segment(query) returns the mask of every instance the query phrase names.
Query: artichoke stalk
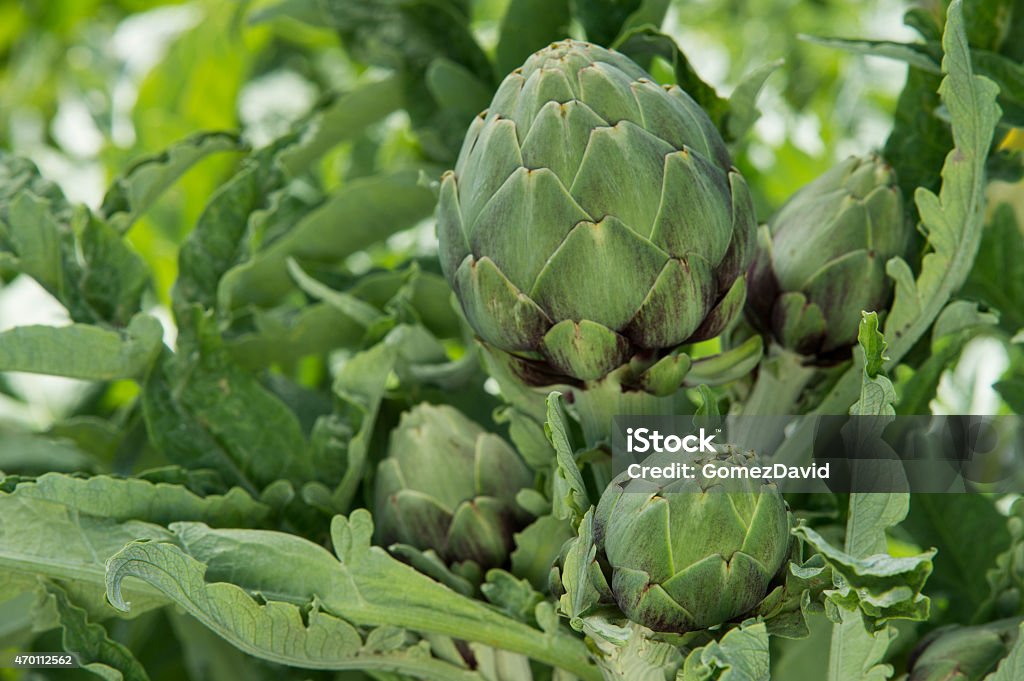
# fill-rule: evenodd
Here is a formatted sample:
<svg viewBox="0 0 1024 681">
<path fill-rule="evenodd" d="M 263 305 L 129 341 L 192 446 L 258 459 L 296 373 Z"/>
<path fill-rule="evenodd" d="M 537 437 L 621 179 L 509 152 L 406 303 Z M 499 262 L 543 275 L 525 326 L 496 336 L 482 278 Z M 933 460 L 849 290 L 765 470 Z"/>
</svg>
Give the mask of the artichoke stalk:
<svg viewBox="0 0 1024 681">
<path fill-rule="evenodd" d="M 747 307 L 756 326 L 771 334 L 785 349 L 824 360 L 846 358 L 856 339 L 862 311 L 884 311 L 891 297 L 892 283 L 885 271 L 887 260 L 904 253 L 910 234 L 894 172 L 878 157 L 850 157 L 796 192 L 758 233 L 758 251 L 750 268 Z"/>
<path fill-rule="evenodd" d="M 454 564 L 470 561 L 484 569 L 504 564 L 513 546 L 513 533 L 523 528 L 530 517 L 514 502 L 517 491 L 533 484 L 534 476 L 515 450 L 499 436 L 489 433 L 455 409 L 446 405 L 420 404 L 404 414 L 398 426 L 392 433 L 387 457 L 379 464 L 375 489 L 377 543 L 386 546 L 397 542 L 422 550 L 434 550 L 443 561 Z"/>
<path fill-rule="evenodd" d="M 744 616 L 762 602 L 789 556 L 791 519 L 786 503 L 774 483 L 753 479 L 731 480 L 727 491 L 712 489 L 713 482 L 701 479 L 671 481 L 660 487 L 646 481 L 628 481 L 620 476 L 604 492 L 594 514 L 593 533 L 600 569 L 590 572 L 604 583 L 595 585 L 599 593 L 609 594 L 627 618 L 658 632 L 684 633 L 710 627 Z M 720 466 L 743 465 L 746 455 L 729 448 L 720 454 L 691 456 L 689 462 L 699 467 L 713 461 Z M 661 463 L 657 456 L 647 460 L 655 465 L 677 461 L 679 455 L 666 455 Z"/>
<path fill-rule="evenodd" d="M 586 385 L 628 365 L 632 375 L 621 381 L 630 387 L 664 395 L 677 390 L 690 363 L 675 348 L 720 334 L 742 307 L 755 221 L 746 182 L 733 167 L 721 137 L 704 111 L 678 86 L 662 87 L 625 55 L 590 44 L 566 40 L 537 52 L 502 82 L 489 108 L 472 122 L 454 170 L 443 175 L 437 219 L 441 264 L 471 326 L 491 351 L 503 353 L 520 378 L 533 385 Z"/>
</svg>

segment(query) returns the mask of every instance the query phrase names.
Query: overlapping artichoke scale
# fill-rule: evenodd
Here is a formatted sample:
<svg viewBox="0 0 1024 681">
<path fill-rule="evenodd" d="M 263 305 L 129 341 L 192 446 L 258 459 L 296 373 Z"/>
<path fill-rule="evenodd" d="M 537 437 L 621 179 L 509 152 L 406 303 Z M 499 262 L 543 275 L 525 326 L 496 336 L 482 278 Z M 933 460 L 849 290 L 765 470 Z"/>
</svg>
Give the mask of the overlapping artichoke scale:
<svg viewBox="0 0 1024 681">
<path fill-rule="evenodd" d="M 555 325 L 546 333 L 541 342 L 540 349 L 546 360 L 559 371 L 584 381 L 598 379 L 629 359 L 631 348 L 627 340 L 622 336 L 598 323 L 585 320 L 578 322 L 565 320 Z"/>
<path fill-rule="evenodd" d="M 820 309 L 827 333 L 818 350 L 823 353 L 851 344 L 856 341 L 861 310 L 877 310 L 884 306 L 891 285 L 884 272 L 885 264 L 875 253 L 858 249 L 828 263 L 812 275 L 803 287 L 803 293 L 810 305 Z"/>
<path fill-rule="evenodd" d="M 513 547 L 512 535 L 516 529 L 508 504 L 494 498 L 483 496 L 459 504 L 451 521 L 448 535 L 446 538 L 444 559 L 451 561 L 460 561 L 471 560 L 482 566 L 492 566 L 501 564 Z"/>
<path fill-rule="evenodd" d="M 530 296 L 553 320 L 584 319 L 596 322 L 612 329 L 621 329 L 633 318 L 670 256 L 638 235 L 617 218 L 609 216 L 597 223 L 583 222 L 575 226 L 549 259 L 530 292 Z"/>
<path fill-rule="evenodd" d="M 416 490 L 402 489 L 384 496 L 377 506 L 380 517 L 378 539 L 380 543 L 387 545 L 397 542 L 407 544 L 419 549 L 434 548 L 440 554 L 445 554 L 448 543 L 448 535 L 452 520 L 452 510 L 444 508 L 436 498 Z"/>
<path fill-rule="evenodd" d="M 535 170 L 519 167 L 507 180 L 482 209 L 470 233 L 470 248 L 474 254 L 486 254 L 518 290 L 527 291 L 533 285 L 550 257 L 566 239 L 570 231 L 578 224 L 590 220 L 590 216 L 576 203 L 553 172 L 545 168 Z"/>
<path fill-rule="evenodd" d="M 470 324 L 482 338 L 502 350 L 510 352 L 534 350 L 553 323 L 545 312 L 511 283 L 489 258 L 475 259 L 471 256 L 467 256 L 454 275 L 454 289 L 461 302 L 463 310 Z"/>
</svg>

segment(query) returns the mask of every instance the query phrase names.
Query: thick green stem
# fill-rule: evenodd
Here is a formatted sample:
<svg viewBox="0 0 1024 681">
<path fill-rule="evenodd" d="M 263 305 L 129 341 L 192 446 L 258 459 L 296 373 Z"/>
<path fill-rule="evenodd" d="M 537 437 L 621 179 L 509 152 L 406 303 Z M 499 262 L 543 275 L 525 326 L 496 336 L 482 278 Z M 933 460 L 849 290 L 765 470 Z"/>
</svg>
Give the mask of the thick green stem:
<svg viewBox="0 0 1024 681">
<path fill-rule="evenodd" d="M 774 451 L 786 439 L 783 431 L 769 432 L 772 426 L 782 426 L 779 422 L 767 418 L 764 422 L 752 417 L 761 416 L 782 416 L 794 413 L 801 394 L 815 373 L 815 369 L 805 365 L 800 355 L 777 348 L 773 354 L 762 362 L 759 374 L 750 394 L 743 404 L 743 409 L 739 417 L 732 419 L 729 427 L 730 439 L 762 451 Z"/>
<path fill-rule="evenodd" d="M 583 390 L 572 390 L 571 408 L 582 429 L 587 447 L 594 448 L 610 445 L 613 428 L 613 420 L 615 416 L 653 416 L 674 414 L 678 401 L 675 396 L 657 397 L 642 391 L 628 391 L 623 389 L 620 383 L 614 375 L 610 375 L 603 380 L 590 384 Z"/>
</svg>

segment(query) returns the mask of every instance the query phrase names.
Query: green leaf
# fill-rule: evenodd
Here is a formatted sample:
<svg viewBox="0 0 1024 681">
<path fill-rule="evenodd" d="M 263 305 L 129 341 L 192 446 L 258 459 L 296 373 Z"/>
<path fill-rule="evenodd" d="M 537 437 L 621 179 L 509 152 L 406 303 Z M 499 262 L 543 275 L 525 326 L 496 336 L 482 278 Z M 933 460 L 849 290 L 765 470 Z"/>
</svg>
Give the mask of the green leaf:
<svg viewBox="0 0 1024 681">
<path fill-rule="evenodd" d="M 141 542 L 129 544 L 108 562 L 107 595 L 113 606 L 126 609 L 121 589 L 125 577 L 137 577 L 158 589 L 208 626 L 248 653 L 305 668 L 353 668 L 388 669 L 431 678 L 475 678 L 454 675 L 450 665 L 427 664 L 428 660 L 389 655 L 382 661 L 370 653 L 351 659 L 363 643 L 352 625 L 397 627 L 452 636 L 518 652 L 564 668 L 586 679 L 599 679 L 587 662 L 585 650 L 579 641 L 560 633 L 545 634 L 499 614 L 482 604 L 459 595 L 389 556 L 383 549 L 369 545 L 373 524 L 367 511 L 355 511 L 350 518 L 336 517 L 332 524 L 332 541 L 340 562 L 320 546 L 293 535 L 255 530 L 214 530 L 197 523 L 175 523 L 172 527 L 177 543 Z M 308 628 L 303 625 L 298 605 L 311 605 Z M 267 605 L 258 605 L 247 592 L 261 593 Z"/>
<path fill-rule="evenodd" d="M 401 81 L 396 76 L 360 84 L 348 91 L 338 94 L 319 106 L 306 118 L 301 127 L 301 136 L 295 143 L 283 149 L 278 156 L 279 163 L 290 175 L 295 176 L 309 169 L 315 161 L 341 142 L 355 139 L 369 127 L 400 107 L 402 102 Z"/>
<path fill-rule="evenodd" d="M 173 145 L 162 152 L 136 160 L 119 176 L 112 182 L 102 202 L 101 213 L 118 233 L 124 233 L 157 199 L 168 188 L 193 166 L 211 154 L 227 151 L 240 151 L 243 147 L 237 134 L 222 132 L 205 132 L 195 134 Z"/>
<path fill-rule="evenodd" d="M 170 535 L 163 527 L 134 520 L 122 522 L 111 519 L 88 515 L 58 503 L 24 496 L 0 493 L 0 594 L 12 581 L 19 591 L 24 591 L 25 577 L 39 576 L 60 581 L 78 603 L 94 617 L 108 617 L 116 613 L 103 601 L 104 561 L 130 542 L 139 539 L 167 539 Z M 166 599 L 147 585 L 131 584 L 128 595 L 137 605 L 137 614 L 166 603 Z"/>
<path fill-rule="evenodd" d="M 739 140 L 751 129 L 760 116 L 756 103 L 757 98 L 767 79 L 779 68 L 783 65 L 784 60 L 777 60 L 758 67 L 744 77 L 733 91 L 728 100 L 729 113 L 726 117 L 726 123 L 729 140 Z"/>
<path fill-rule="evenodd" d="M 263 487 L 283 477 L 299 483 L 313 477 L 309 446 L 296 415 L 276 396 L 260 383 L 256 376 L 240 367 L 231 357 L 210 315 L 193 308 L 185 322 L 191 333 L 179 335 L 180 350 L 176 355 L 166 352 L 147 377 L 143 389 L 143 410 L 150 439 L 170 462 L 189 468 L 212 468 L 225 480 L 254 495 Z"/>
<path fill-rule="evenodd" d="M 163 329 L 159 321 L 148 315 L 140 314 L 134 317 L 123 333 L 85 324 L 73 324 L 65 327 L 31 326 L 16 327 L 0 334 L 0 371 L 22 371 L 91 380 L 103 381 L 141 377 L 158 355 L 162 344 Z"/>
<path fill-rule="evenodd" d="M 468 123 L 475 116 L 487 108 L 492 94 L 487 84 L 482 81 L 468 69 L 445 58 L 437 58 L 429 66 L 426 73 L 426 84 L 431 94 L 441 107 L 460 116 Z"/>
<path fill-rule="evenodd" d="M 156 587 L 203 624 L 245 653 L 280 664 L 309 669 L 393 671 L 438 681 L 453 679 L 478 681 L 478 677 L 431 658 L 428 651 L 417 646 L 408 651 L 395 651 L 382 655 L 367 650 L 359 632 L 346 621 L 323 612 L 315 599 L 306 611 L 295 604 L 274 599 L 272 594 L 267 594 L 262 605 L 238 586 L 225 582 L 205 583 L 206 566 L 172 544 L 136 544 L 128 546 L 109 562 L 108 595 L 114 606 L 124 609 L 128 607 L 121 594 L 121 582 L 127 576 L 137 577 Z M 290 562 L 299 556 L 276 555 L 283 561 Z"/>
<path fill-rule="evenodd" d="M 287 266 L 289 257 L 304 262 L 335 262 L 414 224 L 429 215 L 434 207 L 434 195 L 429 189 L 418 184 L 418 175 L 410 170 L 393 174 L 359 179 L 345 185 L 322 205 L 311 211 L 287 233 L 247 261 L 228 272 L 220 283 L 218 295 L 222 309 L 227 310 L 246 304 L 270 305 L 294 287 Z"/>
<path fill-rule="evenodd" d="M 894 558 L 886 554 L 888 529 L 906 518 L 910 496 L 904 493 L 882 494 L 856 493 L 850 495 L 844 552 L 831 547 L 825 539 L 808 527 L 795 528 L 794 533 L 802 537 L 824 556 L 834 574 L 835 589 L 827 593 L 826 608 L 834 622 L 829 663 L 829 681 L 844 681 L 855 678 L 883 681 L 892 675 L 892 667 L 883 663 L 895 631 L 885 622 L 891 618 L 927 619 L 930 601 L 920 593 L 931 570 L 933 551 L 911 558 Z M 852 415 L 882 416 L 876 427 L 883 427 L 895 414 L 892 404 L 896 396 L 892 384 L 882 371 L 887 344 L 878 327 L 876 313 L 864 313 L 858 333 L 861 355 L 857 364 L 862 367 L 861 398 L 849 409 Z"/>
<path fill-rule="evenodd" d="M 352 357 L 342 368 L 334 382 L 333 390 L 344 406 L 343 417 L 350 427 L 353 434 L 347 445 L 345 468 L 341 479 L 332 491 L 320 483 L 312 483 L 303 490 L 303 496 L 309 502 L 332 514 L 348 511 L 365 473 L 369 448 L 380 405 L 385 393 L 387 381 L 394 370 L 397 359 L 397 353 L 394 340 L 401 334 L 400 329 L 395 329 L 380 343 Z"/>
<path fill-rule="evenodd" d="M 49 581 L 45 586 L 46 591 L 54 600 L 62 629 L 62 636 L 64 651 L 75 654 L 78 664 L 96 675 L 112 681 L 148 681 L 149 677 L 144 668 L 127 647 L 111 639 L 101 625 L 90 622 L 86 612 L 72 603 L 65 591 Z"/>
<path fill-rule="evenodd" d="M 981 239 L 985 180 L 985 163 L 999 111 L 995 103 L 997 87 L 990 81 L 973 75 L 964 31 L 960 0 L 956 0 L 949 6 L 947 26 L 943 39 L 945 54 L 943 62 L 944 77 L 940 91 L 950 113 L 955 147 L 946 157 L 942 172 L 943 184 L 938 198 L 927 189 L 918 189 L 916 199 L 932 250 L 923 257 L 920 275 L 916 281 L 909 265 L 898 257 L 887 262 L 887 272 L 895 281 L 895 299 L 885 325 L 885 335 L 891 342 L 887 367 L 892 368 L 908 353 L 945 307 L 951 296 L 963 284 L 971 269 Z M 863 381 L 860 369 L 855 366 L 845 373 L 814 412 L 826 414 L 842 412 L 854 401 Z M 796 433 L 775 453 L 779 461 L 796 460 L 801 456 L 796 449 L 800 433 Z M 896 129 L 902 142 L 928 128 L 914 121 L 908 121 L 905 130 Z M 908 155 L 917 159 L 925 156 L 924 148 L 914 143 Z M 919 110 L 920 101 L 913 101 L 908 107 Z M 897 168 L 904 182 L 908 176 Z"/>
<path fill-rule="evenodd" d="M 1008 656 L 1000 662 L 996 670 L 991 674 L 985 677 L 985 681 L 1012 681 L 1024 677 L 1024 624 L 1022 624 L 1019 630 L 1014 644 Z"/>
<path fill-rule="evenodd" d="M 820 535 L 808 526 L 799 526 L 793 531 L 823 556 L 835 575 L 836 588 L 826 593 L 830 602 L 848 611 L 860 611 L 870 631 L 876 631 L 892 619 L 927 620 L 929 611 L 929 599 L 922 594 L 922 589 L 932 570 L 932 559 L 936 552 L 934 548 L 916 556 L 898 558 L 882 553 L 867 555 L 860 558 L 834 548 Z"/>
<path fill-rule="evenodd" d="M 566 541 L 576 536 L 569 522 L 551 515 L 546 515 L 539 518 L 520 532 L 513 535 L 516 549 L 511 553 L 511 572 L 517 576 L 526 578 L 536 588 L 542 590 L 547 588 L 551 568 Z"/>
<path fill-rule="evenodd" d="M 357 349 L 366 338 L 366 329 L 335 306 L 323 303 L 306 304 L 298 309 L 252 310 L 253 331 L 236 334 L 225 340 L 225 346 L 234 361 L 245 369 L 256 370 L 265 368 L 275 364 L 288 365 L 308 355 L 322 355 L 341 348 Z"/>
<path fill-rule="evenodd" d="M 614 45 L 616 40 L 632 29 L 647 26 L 657 29 L 661 24 L 667 11 L 669 4 L 666 0 L 574 0 L 572 9 L 575 17 L 582 25 L 590 41 L 603 45 Z"/>
<path fill-rule="evenodd" d="M 715 641 L 694 650 L 688 655 L 677 681 L 702 681 L 713 678 L 717 681 L 770 681 L 770 673 L 769 638 L 765 623 L 759 622 L 741 626 L 731 630 L 719 641 Z"/>
<path fill-rule="evenodd" d="M 999 313 L 1001 327 L 1011 334 L 1024 327 L 1024 233 L 1010 204 L 1003 203 L 995 207 L 991 219 L 984 232 L 979 250 L 969 277 L 961 294 L 982 301 Z"/>
<path fill-rule="evenodd" d="M 248 156 L 233 177 L 220 187 L 203 210 L 196 225 L 179 251 L 179 275 L 174 287 L 173 294 L 176 308 L 183 308 L 195 302 L 212 309 L 216 301 L 217 286 L 222 276 L 246 255 L 244 236 L 250 215 L 255 211 L 267 206 L 268 197 L 285 182 L 285 175 L 277 161 L 277 153 L 294 142 L 294 136 L 288 136 Z"/>
<path fill-rule="evenodd" d="M 121 479 L 105 476 L 82 478 L 56 473 L 48 473 L 32 481 L 18 483 L 12 492 L 14 496 L 34 498 L 54 502 L 88 515 L 120 521 L 138 520 L 162 525 L 178 520 L 193 520 L 221 526 L 247 527 L 260 525 L 269 515 L 269 507 L 254 500 L 240 488 L 233 488 L 223 495 L 198 496 L 182 486 L 163 483 L 153 483 L 137 479 Z"/>
<path fill-rule="evenodd" d="M 985 163 L 1000 111 L 994 100 L 999 89 L 992 82 L 973 74 L 960 11 L 959 0 L 950 5 L 943 41 L 944 52 L 943 71 L 946 75 L 939 90 L 950 114 L 955 148 L 947 155 L 942 172 L 943 183 L 938 197 L 927 188 L 919 188 L 915 194 L 916 204 L 932 251 L 923 257 L 919 278 L 911 285 L 903 277 L 896 277 L 896 293 L 890 314 L 886 321 L 885 335 L 892 340 L 894 361 L 898 361 L 924 333 L 941 311 L 950 297 L 966 280 L 980 245 L 984 205 Z M 891 260 L 886 270 L 895 273 Z"/>
<path fill-rule="evenodd" d="M 764 353 L 764 345 L 760 336 L 753 336 L 745 341 L 740 345 L 718 354 L 696 360 L 692 364 L 685 378 L 685 384 L 690 385 L 706 384 L 714 386 L 730 382 L 747 375 L 758 365 Z"/>
<path fill-rule="evenodd" d="M 545 434 L 555 451 L 556 457 L 556 466 L 553 481 L 553 513 L 555 517 L 569 520 L 574 527 L 579 524 L 583 516 L 591 506 L 579 466 L 576 461 L 573 448 L 570 442 L 560 392 L 551 392 L 547 398 L 547 417 L 544 427 Z"/>
<path fill-rule="evenodd" d="M 643 27 L 624 34 L 614 47 L 642 65 L 649 65 L 653 58 L 658 57 L 666 61 L 672 68 L 678 85 L 690 95 L 708 114 L 719 130 L 727 140 L 731 139 L 726 123 L 726 118 L 729 112 L 729 103 L 717 94 L 713 87 L 701 80 L 690 64 L 683 52 L 671 37 L 649 27 Z"/>
<path fill-rule="evenodd" d="M 936 74 L 940 73 L 939 57 L 937 47 L 918 43 L 901 43 L 883 40 L 864 40 L 833 38 L 810 36 L 800 36 L 804 40 L 822 46 L 840 49 L 856 54 L 888 58 L 904 62 L 925 72 Z"/>
<path fill-rule="evenodd" d="M 990 592 L 989 585 L 977 578 L 996 566 L 996 558 L 1010 544 L 1010 534 L 1005 528 L 1005 518 L 1000 514 L 991 500 L 980 494 L 914 494 L 911 501 L 910 511 L 902 525 L 919 545 L 938 548 L 940 559 L 934 562 L 934 572 L 928 581 L 928 590 L 932 597 L 940 597 L 948 601 L 948 607 L 941 613 L 942 621 L 953 623 L 968 623 L 988 598 Z M 965 536 L 973 537 L 970 543 L 962 541 Z"/>
<path fill-rule="evenodd" d="M 509 4 L 501 23 L 496 54 L 496 70 L 502 74 L 509 73 L 520 66 L 533 53 L 551 43 L 569 35 L 570 9 L 570 0 L 512 0 Z"/>
</svg>

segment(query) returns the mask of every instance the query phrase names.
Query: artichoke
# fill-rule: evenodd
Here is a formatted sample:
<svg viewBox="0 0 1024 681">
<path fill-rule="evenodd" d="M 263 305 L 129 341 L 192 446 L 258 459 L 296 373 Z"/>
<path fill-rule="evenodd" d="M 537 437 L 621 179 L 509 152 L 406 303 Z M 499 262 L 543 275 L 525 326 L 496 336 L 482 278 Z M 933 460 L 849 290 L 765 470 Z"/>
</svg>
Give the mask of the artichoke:
<svg viewBox="0 0 1024 681">
<path fill-rule="evenodd" d="M 755 223 L 747 185 L 732 165 L 720 135 L 704 111 L 679 86 L 659 87 L 643 69 L 622 54 L 587 43 L 563 40 L 536 53 L 502 82 L 488 110 L 473 120 L 454 170 L 442 176 L 438 214 L 441 265 L 472 327 L 486 344 L 531 363 L 536 384 L 597 380 L 637 356 L 649 365 L 681 344 L 717 336 L 742 307 Z"/>
<path fill-rule="evenodd" d="M 928 636 L 912 653 L 907 681 L 981 681 L 994 671 L 1001 660 L 1008 655 L 1018 636 L 1021 618 L 1011 618 L 971 627 L 954 627 L 939 629 Z"/>
<path fill-rule="evenodd" d="M 388 454 L 378 467 L 375 492 L 377 544 L 403 543 L 420 550 L 432 549 L 448 564 L 472 561 L 484 569 L 503 564 L 512 548 L 514 532 L 522 528 L 529 518 L 515 503 L 516 492 L 533 483 L 533 474 L 515 450 L 500 437 L 485 430 L 451 406 L 422 404 L 406 412 L 391 435 Z"/>
<path fill-rule="evenodd" d="M 643 491 L 636 491 L 631 484 L 623 491 L 624 477 L 617 478 L 602 495 L 594 516 L 594 539 L 612 597 L 626 617 L 655 631 L 682 633 L 714 626 L 748 613 L 764 599 L 790 553 L 790 513 L 775 483 L 749 479 L 728 481 L 730 491 L 711 490 L 709 481 L 699 478 L 692 480 L 679 480 L 654 488 L 644 480 Z M 721 454 L 691 457 L 688 462 L 699 467 L 712 462 L 717 466 L 742 466 L 746 455 L 725 449 Z M 670 463 L 680 458 L 674 453 L 660 463 Z M 658 455 L 647 460 L 657 466 Z"/>
<path fill-rule="evenodd" d="M 888 305 L 892 285 L 885 271 L 886 261 L 903 253 L 909 238 L 909 224 L 904 218 L 902 198 L 892 169 L 875 156 L 865 158 L 851 157 L 799 190 L 759 232 L 758 251 L 750 270 L 747 306 L 757 327 L 772 334 L 781 345 L 800 354 L 824 356 L 846 352 L 856 340 L 861 311 L 880 311 Z"/>
</svg>

